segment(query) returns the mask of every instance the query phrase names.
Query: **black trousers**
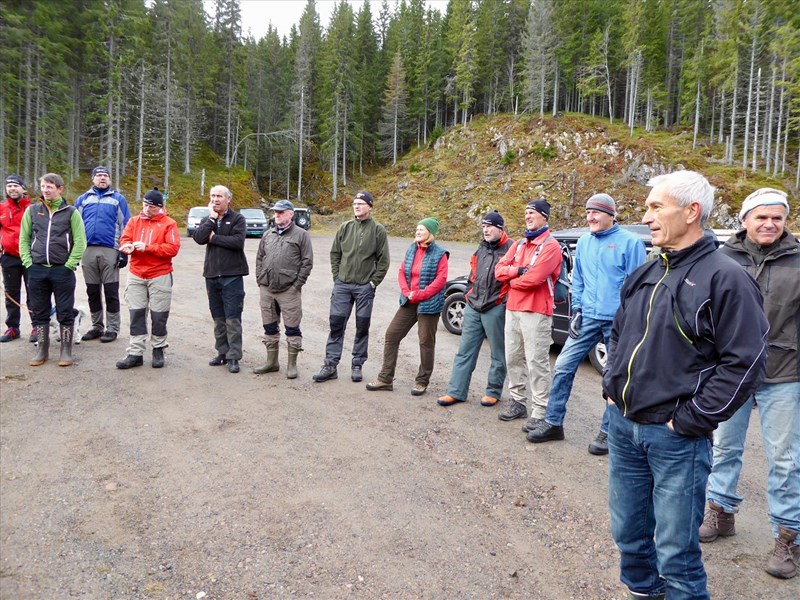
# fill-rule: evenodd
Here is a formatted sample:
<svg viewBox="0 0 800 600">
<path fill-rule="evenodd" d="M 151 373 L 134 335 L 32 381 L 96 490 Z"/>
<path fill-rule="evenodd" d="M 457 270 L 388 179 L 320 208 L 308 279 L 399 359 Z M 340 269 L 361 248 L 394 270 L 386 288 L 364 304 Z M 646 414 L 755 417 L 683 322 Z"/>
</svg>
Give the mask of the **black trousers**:
<svg viewBox="0 0 800 600">
<path fill-rule="evenodd" d="M 26 292 L 26 302 L 30 304 L 30 298 L 28 290 L 28 275 L 27 270 L 23 266 L 20 258 L 7 254 L 0 255 L 0 268 L 2 268 L 3 285 L 5 290 L 6 322 L 7 327 L 19 330 L 21 322 L 21 312 L 20 308 L 21 302 L 21 288 L 24 281 Z"/>
<path fill-rule="evenodd" d="M 73 310 L 74 304 L 76 281 L 75 273 L 64 265 L 56 265 L 48 267 L 34 263 L 28 270 L 29 302 L 32 313 L 32 321 L 34 326 L 49 325 L 52 310 L 51 297 L 55 299 L 56 316 L 59 324 L 66 326 L 73 326 L 75 317 Z"/>
</svg>

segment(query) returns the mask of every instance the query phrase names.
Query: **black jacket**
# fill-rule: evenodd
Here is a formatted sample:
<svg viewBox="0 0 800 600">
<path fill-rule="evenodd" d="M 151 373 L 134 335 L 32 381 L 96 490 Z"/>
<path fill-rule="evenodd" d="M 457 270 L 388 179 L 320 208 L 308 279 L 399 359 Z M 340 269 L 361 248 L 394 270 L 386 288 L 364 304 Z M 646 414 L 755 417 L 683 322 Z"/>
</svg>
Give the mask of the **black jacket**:
<svg viewBox="0 0 800 600">
<path fill-rule="evenodd" d="M 470 271 L 466 295 L 466 299 L 469 304 L 476 312 L 483 313 L 505 302 L 509 287 L 508 282 L 498 282 L 495 276 L 495 267 L 500 260 L 514 243 L 504 232 L 502 236 L 497 242 L 491 243 L 483 240 L 478 248 L 473 254 L 470 261 Z"/>
<path fill-rule="evenodd" d="M 614 319 L 603 383 L 605 394 L 614 400 L 624 416 L 639 423 L 665 423 L 671 420 L 675 431 L 686 436 L 707 436 L 722 422 L 731 417 L 762 381 L 766 359 L 766 339 L 769 327 L 762 308 L 761 294 L 755 281 L 732 260 L 717 251 L 713 239 L 703 238 L 690 247 L 673 253 L 662 253 L 658 259 L 644 264 L 627 279 L 621 291 L 621 306 Z"/>
<path fill-rule="evenodd" d="M 249 275 L 248 265 L 244 250 L 246 235 L 246 217 L 230 209 L 219 219 L 204 218 L 194 233 L 193 239 L 200 245 L 207 245 L 204 264 L 203 277 L 210 278 L 241 276 Z M 211 232 L 215 234 L 211 239 Z"/>
</svg>

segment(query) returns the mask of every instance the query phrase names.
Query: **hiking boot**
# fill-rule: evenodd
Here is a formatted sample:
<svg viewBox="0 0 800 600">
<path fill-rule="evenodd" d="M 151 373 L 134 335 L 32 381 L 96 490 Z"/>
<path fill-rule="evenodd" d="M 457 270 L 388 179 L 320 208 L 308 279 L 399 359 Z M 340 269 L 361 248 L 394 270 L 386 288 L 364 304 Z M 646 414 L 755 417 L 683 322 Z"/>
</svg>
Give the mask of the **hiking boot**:
<svg viewBox="0 0 800 600">
<path fill-rule="evenodd" d="M 158 347 L 152 349 L 152 363 L 151 361 L 152 368 L 162 368 L 164 365 L 164 347 Z"/>
<path fill-rule="evenodd" d="M 499 401 L 499 398 L 494 397 L 490 396 L 483 396 L 480 402 L 481 405 L 487 407 L 495 406 Z"/>
<path fill-rule="evenodd" d="M 506 410 L 498 415 L 498 418 L 503 421 L 509 421 L 520 418 L 527 418 L 528 415 L 526 406 L 518 402 L 511 400 Z"/>
<path fill-rule="evenodd" d="M 228 371 L 235 374 L 240 372 L 240 367 L 238 359 L 227 359 L 227 365 Z"/>
<path fill-rule="evenodd" d="M 522 431 L 526 433 L 532 431 L 542 423 L 544 422 L 544 419 L 537 418 L 533 417 L 529 417 L 525 422 L 522 427 Z"/>
<path fill-rule="evenodd" d="M 454 405 L 455 404 L 465 402 L 464 400 L 458 399 L 448 395 L 445 395 L 438 398 L 437 403 L 438 404 L 445 407 Z"/>
<path fill-rule="evenodd" d="M 115 341 L 119 335 L 115 332 L 106 330 L 99 338 L 101 343 L 109 343 Z"/>
<path fill-rule="evenodd" d="M 62 326 L 60 328 L 60 341 L 61 345 L 60 350 L 60 357 L 57 365 L 64 367 L 73 365 L 73 359 L 72 354 L 74 330 L 73 326 Z"/>
<path fill-rule="evenodd" d="M 19 329 L 10 327 L 3 334 L 0 338 L 0 343 L 3 343 L 11 341 L 20 337 Z"/>
<path fill-rule="evenodd" d="M 606 432 L 600 431 L 599 432 L 594 441 L 589 444 L 588 448 L 588 452 L 593 455 L 600 456 L 608 454 L 608 445 L 607 440 L 608 436 Z"/>
<path fill-rule="evenodd" d="M 40 325 L 36 327 L 38 343 L 37 346 L 37 354 L 29 363 L 30 366 L 40 366 L 49 359 L 49 355 L 50 337 L 49 339 L 50 329 L 49 325 Z"/>
<path fill-rule="evenodd" d="M 418 383 L 416 383 L 411 390 L 411 396 L 420 396 L 424 395 L 427 389 L 427 385 Z"/>
<path fill-rule="evenodd" d="M 141 366 L 143 365 L 143 357 L 140 355 L 127 355 L 124 359 L 117 362 L 115 367 L 123 370 Z"/>
<path fill-rule="evenodd" d="M 31 343 L 36 343 L 38 340 L 37 332 L 36 328 L 33 328 L 29 337 L 28 340 Z"/>
<path fill-rule="evenodd" d="M 92 326 L 81 338 L 81 341 L 89 341 L 93 340 L 98 339 L 104 334 L 104 329 Z"/>
<path fill-rule="evenodd" d="M 366 389 L 369 391 L 393 391 L 393 382 L 384 382 L 378 379 L 366 385 Z"/>
<path fill-rule="evenodd" d="M 722 507 L 710 501 L 705 514 L 703 522 L 699 529 L 699 541 L 704 543 L 713 542 L 720 536 L 726 537 L 735 535 L 735 514 L 724 512 Z"/>
<path fill-rule="evenodd" d="M 323 365 L 320 371 L 316 374 L 311 377 L 316 382 L 323 382 L 329 380 L 337 379 L 338 377 L 337 369 L 335 366 L 327 365 Z"/>
<path fill-rule="evenodd" d="M 266 362 L 263 366 L 252 369 L 254 374 L 264 374 L 279 371 L 279 345 L 277 340 L 272 340 L 265 343 L 267 358 Z"/>
<path fill-rule="evenodd" d="M 798 565 L 800 565 L 800 546 L 794 544 L 799 533 L 783 527 L 779 527 L 779 535 L 775 542 L 775 546 L 765 568 L 766 572 L 775 577 L 783 579 L 788 579 L 794 577 L 797 573 Z"/>
<path fill-rule="evenodd" d="M 534 443 L 539 443 L 551 441 L 557 441 L 564 440 L 564 432 L 562 426 L 553 425 L 543 420 L 538 426 L 527 434 L 527 441 Z"/>
<path fill-rule="evenodd" d="M 210 360 L 208 364 L 210 365 L 208 366 L 219 366 L 226 365 L 228 361 L 225 355 L 217 355 L 217 356 Z"/>
<path fill-rule="evenodd" d="M 362 369 L 361 365 L 353 365 L 351 369 L 351 382 L 360 382 L 363 380 L 363 376 Z"/>
</svg>

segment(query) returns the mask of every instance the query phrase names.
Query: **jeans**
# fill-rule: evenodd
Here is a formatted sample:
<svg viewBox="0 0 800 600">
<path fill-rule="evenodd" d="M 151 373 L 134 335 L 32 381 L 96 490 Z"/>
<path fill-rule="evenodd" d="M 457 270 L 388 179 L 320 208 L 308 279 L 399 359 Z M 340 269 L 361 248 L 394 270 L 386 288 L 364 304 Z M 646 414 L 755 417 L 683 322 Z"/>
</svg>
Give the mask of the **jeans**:
<svg viewBox="0 0 800 600">
<path fill-rule="evenodd" d="M 505 317 L 505 305 L 498 305 L 482 313 L 476 311 L 467 303 L 464 312 L 462 327 L 462 333 L 459 348 L 454 360 L 450 381 L 446 394 L 459 400 L 467 400 L 472 374 L 476 366 L 483 340 L 488 337 L 490 349 L 491 359 L 486 390 L 486 395 L 500 400 L 506 376 L 505 345 L 504 339 Z"/>
<path fill-rule="evenodd" d="M 610 405 L 608 409 L 609 419 L 609 506 L 612 536 L 621 554 L 620 579 L 633 592 L 650 595 L 666 592 L 668 600 L 701 600 L 709 598 L 706 573 L 702 563 L 699 536 L 705 505 L 705 490 L 711 463 L 711 441 L 704 437 L 695 438 L 678 435 L 665 424 L 642 425 L 623 417 L 616 405 Z"/>
<path fill-rule="evenodd" d="M 800 437 L 800 382 L 772 384 L 764 383 L 728 421 L 722 423 L 714 433 L 713 466 L 709 480 L 708 499 L 723 508 L 725 512 L 736 513 L 743 498 L 737 494 L 737 485 L 742 466 L 742 455 L 754 400 L 757 404 L 762 436 L 768 464 L 767 492 L 770 516 L 774 537 L 778 537 L 778 526 L 800 532 Z"/>
<path fill-rule="evenodd" d="M 352 353 L 352 366 L 360 366 L 364 364 L 368 357 L 369 330 L 374 299 L 375 291 L 369 283 L 363 284 L 348 284 L 337 279 L 334 283 L 334 287 L 331 296 L 329 322 L 330 320 L 330 331 L 326 346 L 326 355 L 324 365 L 337 367 L 341 358 L 343 347 L 345 329 L 354 305 L 356 316 L 356 330 Z"/>
<path fill-rule="evenodd" d="M 569 337 L 557 358 L 547 406 L 546 421 L 550 424 L 556 426 L 562 426 L 566 413 L 566 405 L 570 396 L 576 372 L 581 363 L 598 342 L 602 341 L 608 346 L 613 321 L 605 320 L 599 320 L 583 317 L 578 338 L 574 339 Z M 603 414 L 600 430 L 608 433 L 608 409 Z"/>
</svg>

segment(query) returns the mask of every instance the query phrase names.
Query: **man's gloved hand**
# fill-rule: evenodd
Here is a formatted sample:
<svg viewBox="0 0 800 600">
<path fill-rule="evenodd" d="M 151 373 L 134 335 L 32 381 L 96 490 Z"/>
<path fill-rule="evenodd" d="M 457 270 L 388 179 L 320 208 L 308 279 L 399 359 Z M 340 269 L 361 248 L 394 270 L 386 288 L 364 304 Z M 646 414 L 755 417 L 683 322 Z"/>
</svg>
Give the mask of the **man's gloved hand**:
<svg viewBox="0 0 800 600">
<path fill-rule="evenodd" d="M 568 333 L 570 338 L 575 339 L 579 338 L 581 324 L 582 320 L 582 313 L 580 309 L 574 312 L 570 320 Z"/>
<path fill-rule="evenodd" d="M 526 267 L 518 267 L 517 275 L 518 277 L 523 275 L 527 272 L 528 268 Z"/>
<path fill-rule="evenodd" d="M 124 253 L 118 251 L 118 255 L 116 265 L 118 269 L 125 268 L 128 264 L 128 255 Z"/>
</svg>

